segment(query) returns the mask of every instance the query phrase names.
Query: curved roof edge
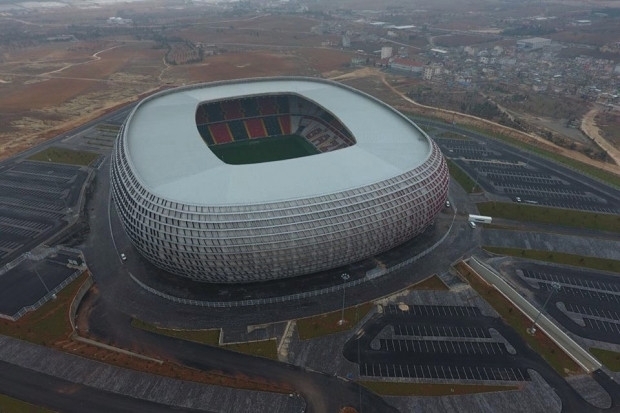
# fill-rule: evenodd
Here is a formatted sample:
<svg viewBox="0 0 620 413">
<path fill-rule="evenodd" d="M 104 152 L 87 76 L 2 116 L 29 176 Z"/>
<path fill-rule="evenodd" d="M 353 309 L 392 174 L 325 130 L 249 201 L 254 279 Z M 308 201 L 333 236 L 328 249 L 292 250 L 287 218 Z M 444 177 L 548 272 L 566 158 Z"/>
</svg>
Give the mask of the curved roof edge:
<svg viewBox="0 0 620 413">
<path fill-rule="evenodd" d="M 325 79 L 294 76 L 241 79 L 197 84 L 161 91 L 141 100 L 129 115 L 122 130 L 124 150 L 130 167 L 142 185 L 157 196 L 175 202 L 199 205 L 244 205 L 306 198 L 344 191 L 373 184 L 402 174 L 423 164 L 431 154 L 432 140 L 414 122 L 375 97 L 346 85 Z M 357 144 L 350 147 L 309 157 L 247 165 L 229 165 L 222 162 L 209 150 L 196 129 L 194 116 L 197 105 L 206 101 L 240 97 L 253 94 L 286 93 L 299 93 L 334 114 L 354 134 Z"/>
</svg>

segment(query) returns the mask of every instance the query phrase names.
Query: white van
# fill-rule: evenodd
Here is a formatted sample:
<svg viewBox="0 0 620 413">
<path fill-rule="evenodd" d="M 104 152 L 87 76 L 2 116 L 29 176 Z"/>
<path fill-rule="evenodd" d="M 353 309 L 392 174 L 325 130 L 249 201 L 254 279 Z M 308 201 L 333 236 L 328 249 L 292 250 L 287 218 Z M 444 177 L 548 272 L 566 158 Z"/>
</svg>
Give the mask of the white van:
<svg viewBox="0 0 620 413">
<path fill-rule="evenodd" d="M 469 226 L 473 229 L 475 229 L 477 227 L 475 222 L 469 221 Z"/>
</svg>

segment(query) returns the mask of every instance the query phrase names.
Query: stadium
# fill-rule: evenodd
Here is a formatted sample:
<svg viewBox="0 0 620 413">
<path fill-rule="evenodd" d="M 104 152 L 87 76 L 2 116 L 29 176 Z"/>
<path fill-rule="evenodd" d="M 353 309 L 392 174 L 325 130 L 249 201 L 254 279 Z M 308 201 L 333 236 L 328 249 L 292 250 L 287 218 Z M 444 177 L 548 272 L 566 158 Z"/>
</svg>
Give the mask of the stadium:
<svg viewBox="0 0 620 413">
<path fill-rule="evenodd" d="M 418 235 L 434 222 L 447 197 L 449 178 L 446 163 L 434 142 L 410 120 L 375 98 L 342 84 L 314 78 L 280 77 L 217 82 L 163 91 L 144 99 L 133 110 L 123 125 L 113 151 L 111 171 L 112 196 L 125 231 L 140 254 L 157 266 L 177 276 L 210 283 L 246 283 L 306 275 L 343 266 L 388 250 Z"/>
</svg>

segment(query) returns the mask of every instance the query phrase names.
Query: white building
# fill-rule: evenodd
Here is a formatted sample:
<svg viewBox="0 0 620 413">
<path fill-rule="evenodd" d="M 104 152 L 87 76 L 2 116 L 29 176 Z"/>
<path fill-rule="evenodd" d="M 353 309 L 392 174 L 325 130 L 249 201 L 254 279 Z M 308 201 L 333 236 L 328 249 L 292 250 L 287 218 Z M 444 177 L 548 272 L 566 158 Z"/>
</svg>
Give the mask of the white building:
<svg viewBox="0 0 620 413">
<path fill-rule="evenodd" d="M 550 45 L 552 41 L 550 39 L 535 37 L 536 38 L 523 39 L 517 41 L 517 48 L 524 50 L 534 50 L 543 48 Z"/>
<path fill-rule="evenodd" d="M 385 46 L 381 48 L 381 59 L 386 59 L 392 57 L 393 53 L 393 48 L 388 46 Z"/>
</svg>

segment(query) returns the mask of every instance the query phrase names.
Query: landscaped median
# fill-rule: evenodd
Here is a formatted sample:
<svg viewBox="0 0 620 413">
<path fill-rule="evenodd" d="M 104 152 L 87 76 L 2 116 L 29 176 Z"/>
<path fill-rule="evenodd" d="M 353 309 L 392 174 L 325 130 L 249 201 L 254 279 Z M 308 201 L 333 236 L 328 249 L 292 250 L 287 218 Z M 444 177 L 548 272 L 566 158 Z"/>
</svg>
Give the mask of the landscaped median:
<svg viewBox="0 0 620 413">
<path fill-rule="evenodd" d="M 344 317 L 341 310 L 301 319 L 297 320 L 297 328 L 300 339 L 305 340 L 311 339 L 349 330 L 359 322 L 373 307 L 373 303 L 365 303 L 360 305 L 344 309 Z M 344 322 L 339 321 L 344 320 Z"/>
<path fill-rule="evenodd" d="M 345 308 L 344 313 L 340 310 L 300 319 L 296 323 L 299 336 L 301 340 L 307 340 L 345 331 L 349 330 L 358 324 L 372 309 L 374 304 L 370 301 L 356 306 Z M 434 274 L 421 281 L 414 284 L 403 290 L 447 290 L 449 289 L 438 276 Z"/>
<path fill-rule="evenodd" d="M 2 394 L 0 394 L 0 412 L 3 413 L 53 413 L 53 411 L 48 409 L 25 402 Z"/>
<path fill-rule="evenodd" d="M 620 261 L 608 259 L 571 254 L 552 251 L 534 250 L 506 247 L 482 246 L 483 249 L 491 253 L 506 256 L 511 256 L 528 259 L 587 268 L 598 270 L 616 272 L 620 273 Z"/>
<path fill-rule="evenodd" d="M 277 343 L 275 339 L 262 340 L 227 344 L 220 342 L 221 329 L 193 330 L 171 329 L 156 326 L 137 319 L 132 319 L 131 325 L 137 328 L 163 335 L 184 340 L 223 348 L 229 350 L 238 352 L 277 360 Z"/>
<path fill-rule="evenodd" d="M 450 176 L 457 181 L 464 190 L 469 193 L 480 192 L 481 190 L 477 184 L 464 170 L 459 167 L 456 163 L 449 159 L 447 159 L 447 163 L 449 170 Z"/>
<path fill-rule="evenodd" d="M 502 391 L 519 390 L 519 387 L 514 385 L 493 385 L 471 384 L 473 385 L 461 384 L 428 383 L 393 382 L 379 381 L 359 381 L 358 383 L 367 388 L 380 395 L 389 396 L 436 396 L 457 395 L 481 393 L 496 392 Z"/>
<path fill-rule="evenodd" d="M 99 154 L 91 152 L 73 150 L 71 149 L 56 147 L 50 147 L 48 148 L 36 153 L 28 158 L 30 160 L 74 165 L 83 166 L 89 166 L 93 161 L 99 157 Z"/>
<path fill-rule="evenodd" d="M 528 205 L 520 203 L 485 202 L 476 204 L 481 215 L 491 216 L 495 218 L 501 218 L 522 221 L 587 229 L 602 231 L 620 232 L 620 215 L 585 212 L 576 210 L 563 209 L 540 206 Z"/>
<path fill-rule="evenodd" d="M 602 349 L 593 347 L 588 350 L 599 360 L 599 361 L 609 369 L 615 372 L 620 372 L 620 353 L 618 352 Z"/>
<path fill-rule="evenodd" d="M 493 286 L 489 284 L 479 276 L 464 262 L 460 262 L 454 266 L 460 276 L 466 280 L 475 291 L 497 311 L 504 321 L 510 325 L 516 332 L 562 376 L 567 376 L 584 373 L 582 368 L 570 357 L 549 337 L 541 329 L 537 329 L 534 335 L 527 334 L 527 329 L 532 326 L 532 321 L 524 314 Z"/>
</svg>

